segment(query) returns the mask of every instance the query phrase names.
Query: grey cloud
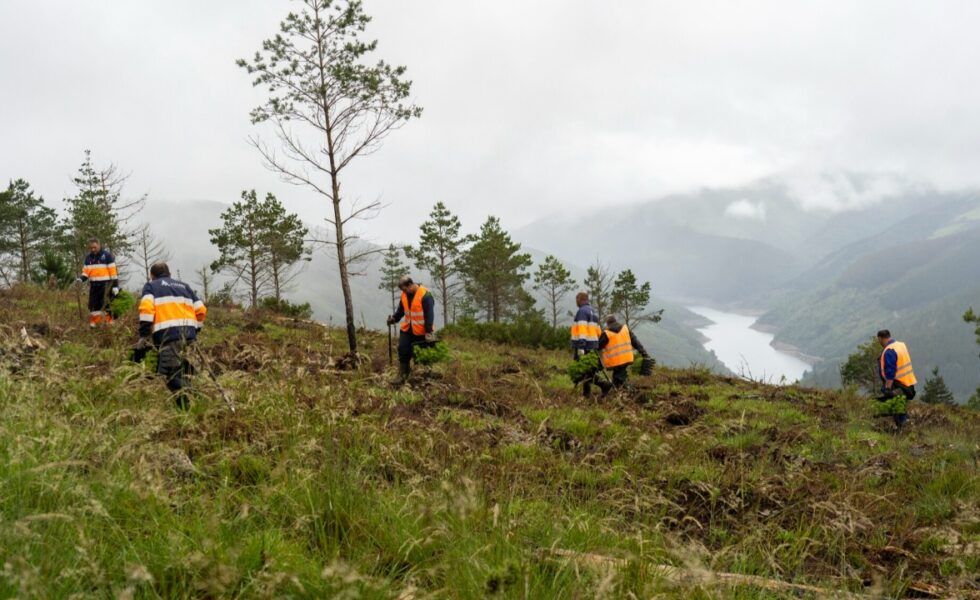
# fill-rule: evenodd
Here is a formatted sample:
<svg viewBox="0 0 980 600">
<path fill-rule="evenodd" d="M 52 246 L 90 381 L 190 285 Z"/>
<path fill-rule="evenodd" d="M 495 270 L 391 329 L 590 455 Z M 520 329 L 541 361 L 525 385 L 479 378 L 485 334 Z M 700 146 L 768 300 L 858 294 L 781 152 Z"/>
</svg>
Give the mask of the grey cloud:
<svg viewBox="0 0 980 600">
<path fill-rule="evenodd" d="M 353 197 L 384 199 L 390 206 L 368 229 L 376 239 L 405 239 L 435 200 L 447 201 L 473 228 L 489 211 L 501 215 L 508 226 L 518 226 L 545 214 L 641 200 L 698 187 L 738 185 L 763 177 L 787 175 L 802 205 L 834 209 L 873 201 L 897 181 L 917 181 L 943 188 L 979 185 L 980 88 L 971 77 L 980 58 L 980 41 L 972 31 L 980 20 L 980 4 L 972 2 L 682 2 L 554 0 L 494 2 L 367 0 L 366 7 L 376 18 L 369 29 L 385 58 L 407 65 L 426 115 L 393 135 L 381 151 L 353 168 L 345 187 Z M 85 147 L 133 172 L 130 191 L 167 199 L 202 198 L 231 202 L 244 187 L 273 191 L 311 220 L 324 215 L 323 203 L 307 191 L 278 182 L 244 141 L 255 132 L 246 115 L 262 96 L 232 63 L 272 34 L 291 3 L 264 1 L 44 3 L 10 0 L 0 4 L 0 126 L 6 142 L 0 150 L 0 176 L 29 178 L 49 199 L 64 196 Z M 876 192 L 853 191 L 841 182 L 841 172 L 882 174 Z"/>
</svg>

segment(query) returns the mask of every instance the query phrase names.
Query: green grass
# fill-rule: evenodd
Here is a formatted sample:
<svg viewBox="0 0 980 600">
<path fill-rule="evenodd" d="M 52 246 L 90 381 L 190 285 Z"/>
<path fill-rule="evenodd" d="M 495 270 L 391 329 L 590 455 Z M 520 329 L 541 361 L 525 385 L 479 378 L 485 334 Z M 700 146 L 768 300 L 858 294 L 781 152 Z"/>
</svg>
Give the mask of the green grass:
<svg viewBox="0 0 980 600">
<path fill-rule="evenodd" d="M 365 334 L 361 350 L 371 359 L 355 372 L 332 367 L 344 348 L 343 333 L 287 321 L 250 326 L 242 315 L 214 309 L 200 344 L 239 411 L 229 414 L 208 377 L 195 376 L 195 403 L 187 414 L 173 409 L 162 382 L 144 368 L 125 363 L 134 321 L 93 333 L 74 321 L 61 295 L 21 290 L 0 294 L 0 584 L 0 597 L 269 598 L 363 597 L 518 598 L 582 597 L 757 598 L 784 597 L 754 586 L 665 577 L 658 565 L 757 575 L 777 580 L 861 591 L 867 580 L 885 597 L 899 597 L 911 581 L 932 583 L 950 591 L 977 588 L 980 480 L 977 463 L 978 416 L 959 409 L 912 406 L 914 428 L 896 437 L 886 420 L 873 420 L 868 403 L 847 393 L 772 387 L 714 376 L 703 370 L 657 369 L 651 378 L 636 378 L 636 395 L 587 400 L 563 380 L 568 353 L 533 351 L 450 338 L 451 360 L 415 376 L 407 387 L 391 388 L 384 336 Z M 19 328 L 47 323 L 38 352 L 20 348 Z M 618 561 L 613 569 L 590 562 L 592 555 Z M 556 550 L 583 553 L 580 559 L 554 555 Z M 686 423 L 671 417 L 679 411 L 690 411 Z"/>
</svg>

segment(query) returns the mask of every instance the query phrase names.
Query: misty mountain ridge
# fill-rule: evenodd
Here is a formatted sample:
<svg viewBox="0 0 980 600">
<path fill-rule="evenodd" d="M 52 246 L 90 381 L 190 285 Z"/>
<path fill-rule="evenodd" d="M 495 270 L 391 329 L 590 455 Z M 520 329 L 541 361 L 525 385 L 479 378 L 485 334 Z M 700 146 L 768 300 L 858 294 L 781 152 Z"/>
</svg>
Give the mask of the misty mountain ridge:
<svg viewBox="0 0 980 600">
<path fill-rule="evenodd" d="M 847 174 L 835 177 L 827 176 L 810 199 L 803 195 L 807 188 L 798 181 L 768 178 L 746 186 L 727 189 L 704 189 L 636 204 L 607 208 L 575 216 L 562 215 L 535 222 L 517 231 L 516 236 L 526 243 L 582 263 L 592 261 L 598 255 L 628 264 L 643 277 L 654 281 L 657 290 L 668 297 L 724 305 L 766 306 L 766 296 L 800 276 L 840 249 L 876 236 L 925 208 L 944 213 L 977 199 L 976 193 L 938 193 L 918 184 L 906 184 L 893 178 Z M 593 233 L 588 242 L 563 234 L 570 228 L 581 229 L 584 222 Z M 842 197 L 835 202 L 827 198 L 836 189 Z M 946 223 L 948 216 L 935 218 Z"/>
</svg>

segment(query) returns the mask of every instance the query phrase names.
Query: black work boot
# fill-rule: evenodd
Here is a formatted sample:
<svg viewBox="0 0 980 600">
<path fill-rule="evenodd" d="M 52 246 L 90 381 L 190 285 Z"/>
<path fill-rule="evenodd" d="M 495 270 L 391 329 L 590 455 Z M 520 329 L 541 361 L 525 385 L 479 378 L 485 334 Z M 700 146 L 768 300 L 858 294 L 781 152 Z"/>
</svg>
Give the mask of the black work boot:
<svg viewBox="0 0 980 600">
<path fill-rule="evenodd" d="M 396 381 L 396 385 L 403 385 L 407 383 L 411 370 L 410 363 L 406 362 L 399 362 L 399 375 Z"/>
</svg>

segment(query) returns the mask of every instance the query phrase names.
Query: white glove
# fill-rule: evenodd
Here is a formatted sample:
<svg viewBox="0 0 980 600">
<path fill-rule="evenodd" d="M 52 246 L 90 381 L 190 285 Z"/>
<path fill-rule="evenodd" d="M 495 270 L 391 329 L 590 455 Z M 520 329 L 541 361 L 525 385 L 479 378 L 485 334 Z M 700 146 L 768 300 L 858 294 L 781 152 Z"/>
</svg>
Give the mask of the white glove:
<svg viewBox="0 0 980 600">
<path fill-rule="evenodd" d="M 88 279 L 89 278 L 85 275 L 80 275 L 80 276 L 76 278 L 76 283 L 85 283 Z"/>
<path fill-rule="evenodd" d="M 436 340 L 436 334 L 433 332 L 429 332 L 425 334 L 425 341 L 428 342 L 435 342 Z"/>
<path fill-rule="evenodd" d="M 113 287 L 111 290 L 112 295 L 116 296 L 117 295 L 119 294 L 120 290 L 120 288 L 118 287 Z"/>
</svg>

